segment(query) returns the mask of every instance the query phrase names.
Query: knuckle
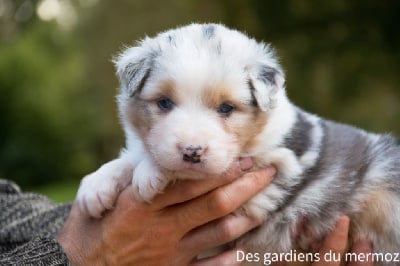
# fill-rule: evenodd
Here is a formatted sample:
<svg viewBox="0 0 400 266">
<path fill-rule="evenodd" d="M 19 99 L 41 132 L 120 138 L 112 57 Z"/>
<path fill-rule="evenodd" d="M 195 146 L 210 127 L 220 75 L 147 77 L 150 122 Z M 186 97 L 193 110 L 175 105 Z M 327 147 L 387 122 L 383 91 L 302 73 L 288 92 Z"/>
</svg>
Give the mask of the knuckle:
<svg viewBox="0 0 400 266">
<path fill-rule="evenodd" d="M 224 215 L 229 213 L 233 211 L 234 209 L 232 206 L 232 200 L 228 193 L 222 189 L 220 189 L 214 192 L 216 193 L 211 197 L 210 198 L 208 202 L 209 209 L 211 212 L 220 214 Z"/>
<path fill-rule="evenodd" d="M 187 232 L 200 225 L 199 222 L 204 220 L 204 213 L 200 212 L 196 209 L 192 208 L 186 208 L 185 211 L 179 212 L 174 218 L 174 229 L 176 234 L 183 234 Z"/>
<path fill-rule="evenodd" d="M 265 176 L 267 175 L 266 170 L 262 169 L 258 170 L 253 172 L 247 173 L 245 175 L 249 181 L 248 184 L 258 188 L 262 188 L 266 186 L 266 180 Z"/>
<path fill-rule="evenodd" d="M 191 209 L 187 209 L 187 211 L 183 212 L 182 211 L 178 217 L 177 215 L 178 220 L 178 224 L 182 226 L 191 225 L 193 220 L 196 219 L 193 216 L 194 214 L 192 210 Z"/>
<path fill-rule="evenodd" d="M 184 198 L 192 198 L 192 197 L 197 195 L 198 193 L 197 189 L 198 190 L 195 186 L 191 186 L 191 185 L 186 184 L 180 188 L 179 191 L 180 195 Z"/>
<path fill-rule="evenodd" d="M 234 226 L 230 219 L 224 219 L 219 225 L 217 229 L 218 231 L 217 236 L 219 239 L 224 241 L 224 240 L 228 241 L 233 240 L 236 236 L 236 231 Z"/>
</svg>

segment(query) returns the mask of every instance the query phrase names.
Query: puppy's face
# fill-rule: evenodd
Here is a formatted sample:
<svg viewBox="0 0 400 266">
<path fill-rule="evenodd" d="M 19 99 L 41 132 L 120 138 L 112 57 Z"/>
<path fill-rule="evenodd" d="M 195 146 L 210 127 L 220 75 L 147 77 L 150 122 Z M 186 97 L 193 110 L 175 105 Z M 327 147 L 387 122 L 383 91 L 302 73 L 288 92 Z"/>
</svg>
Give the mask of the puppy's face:
<svg viewBox="0 0 400 266">
<path fill-rule="evenodd" d="M 119 107 L 126 131 L 133 130 L 143 141 L 154 162 L 162 168 L 173 171 L 192 170 L 213 174 L 219 174 L 226 170 L 230 163 L 254 145 L 254 139 L 263 129 L 267 122 L 269 113 L 274 103 L 274 94 L 283 84 L 283 77 L 278 66 L 267 49 L 235 31 L 231 31 L 219 25 L 192 25 L 187 27 L 163 33 L 153 39 L 145 39 L 140 46 L 128 49 L 116 61 L 121 83 L 121 93 L 119 97 Z M 247 53 L 244 49 L 251 49 Z"/>
<path fill-rule="evenodd" d="M 140 135 L 156 163 L 169 170 L 176 170 L 191 169 L 216 174 L 224 171 L 233 159 L 238 157 L 241 152 L 245 150 L 251 139 L 262 129 L 262 125 L 266 122 L 266 114 L 259 109 L 252 101 L 251 93 L 244 81 L 239 80 L 237 84 L 229 80 L 222 80 L 216 83 L 204 82 L 194 83 L 179 79 L 175 80 L 154 77 L 154 81 L 131 99 L 127 114 L 129 121 Z"/>
</svg>

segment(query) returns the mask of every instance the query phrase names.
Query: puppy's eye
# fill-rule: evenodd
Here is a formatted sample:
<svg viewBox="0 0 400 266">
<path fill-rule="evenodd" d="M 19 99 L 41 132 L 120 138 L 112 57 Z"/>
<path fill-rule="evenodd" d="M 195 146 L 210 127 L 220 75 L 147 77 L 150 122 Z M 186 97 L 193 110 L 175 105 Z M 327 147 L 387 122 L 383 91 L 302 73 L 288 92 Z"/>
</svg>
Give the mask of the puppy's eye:
<svg viewBox="0 0 400 266">
<path fill-rule="evenodd" d="M 235 107 L 227 103 L 223 103 L 218 107 L 217 112 L 219 113 L 227 116 L 231 114 L 233 112 L 234 108 Z"/>
<path fill-rule="evenodd" d="M 157 105 L 160 109 L 164 111 L 168 111 L 172 110 L 174 106 L 174 102 L 171 100 L 167 98 L 162 98 L 157 101 Z"/>
</svg>

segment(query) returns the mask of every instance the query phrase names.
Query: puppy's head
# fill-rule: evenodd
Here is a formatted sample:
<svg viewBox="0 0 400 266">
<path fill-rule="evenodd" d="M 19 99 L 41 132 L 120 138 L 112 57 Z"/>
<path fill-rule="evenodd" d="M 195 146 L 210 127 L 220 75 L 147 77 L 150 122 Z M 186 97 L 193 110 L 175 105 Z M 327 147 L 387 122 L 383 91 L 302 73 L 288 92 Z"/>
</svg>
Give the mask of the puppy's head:
<svg viewBox="0 0 400 266">
<path fill-rule="evenodd" d="M 269 47 L 233 30 L 228 29 L 221 25 L 209 24 L 202 25 L 194 24 L 165 32 L 155 37 L 142 40 L 139 45 L 125 50 L 115 61 L 120 82 L 120 93 L 118 97 L 120 113 L 126 130 L 133 132 L 141 138 L 153 160 L 162 168 L 173 171 L 192 170 L 215 174 L 224 172 L 232 161 L 249 150 L 254 143 L 254 139 L 263 129 L 283 90 L 284 78 L 282 71 Z"/>
</svg>

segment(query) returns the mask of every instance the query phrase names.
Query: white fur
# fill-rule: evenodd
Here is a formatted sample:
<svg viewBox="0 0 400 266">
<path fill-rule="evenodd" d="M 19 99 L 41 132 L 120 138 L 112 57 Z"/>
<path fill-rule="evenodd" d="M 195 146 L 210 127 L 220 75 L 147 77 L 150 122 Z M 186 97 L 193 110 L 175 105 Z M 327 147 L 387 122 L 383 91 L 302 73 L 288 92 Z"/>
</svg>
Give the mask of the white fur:
<svg viewBox="0 0 400 266">
<path fill-rule="evenodd" d="M 105 164 L 95 172 L 83 178 L 77 194 L 77 201 L 80 209 L 85 211 L 93 217 L 100 217 L 102 212 L 106 209 L 111 209 L 120 191 L 128 185 L 131 179 L 132 171 L 131 163 L 123 157 L 121 157 Z"/>
</svg>

